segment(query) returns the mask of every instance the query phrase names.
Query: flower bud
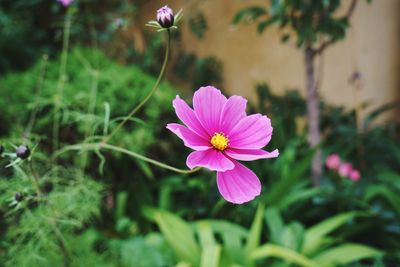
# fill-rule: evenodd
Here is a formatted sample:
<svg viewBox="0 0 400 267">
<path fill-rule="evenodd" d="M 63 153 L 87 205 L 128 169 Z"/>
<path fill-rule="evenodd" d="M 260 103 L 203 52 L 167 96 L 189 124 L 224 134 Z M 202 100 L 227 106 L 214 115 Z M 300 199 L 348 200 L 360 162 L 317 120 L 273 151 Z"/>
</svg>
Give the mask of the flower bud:
<svg viewBox="0 0 400 267">
<path fill-rule="evenodd" d="M 53 189 L 53 184 L 50 182 L 46 182 L 43 187 L 43 191 L 46 193 L 50 193 Z"/>
<path fill-rule="evenodd" d="M 174 23 L 174 14 L 172 10 L 166 5 L 158 10 L 157 13 L 157 20 L 160 25 L 164 28 L 170 28 Z"/>
<path fill-rule="evenodd" d="M 22 159 L 26 159 L 30 156 L 30 152 L 31 153 L 29 148 L 28 147 L 24 145 L 20 145 L 16 150 L 16 153 L 17 157 L 18 157 Z"/>
<path fill-rule="evenodd" d="M 23 197 L 22 193 L 18 192 L 16 192 L 14 197 L 17 202 L 20 202 L 23 198 Z"/>
</svg>

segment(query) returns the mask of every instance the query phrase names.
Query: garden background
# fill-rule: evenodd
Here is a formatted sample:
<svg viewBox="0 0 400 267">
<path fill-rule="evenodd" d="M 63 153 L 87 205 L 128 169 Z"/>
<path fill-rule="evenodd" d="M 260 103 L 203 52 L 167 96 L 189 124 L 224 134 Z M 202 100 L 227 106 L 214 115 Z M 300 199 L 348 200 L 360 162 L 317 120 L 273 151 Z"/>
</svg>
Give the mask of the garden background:
<svg viewBox="0 0 400 267">
<path fill-rule="evenodd" d="M 223 266 L 400 266 L 400 106 L 400 46 L 400 1 L 330 0 L 213 1 L 175 0 L 171 1 L 19 0 L 1 0 L 0 8 L 0 266 L 133 266 L 138 267 L 171 266 L 215 267 Z M 240 95 L 249 99 L 247 113 L 263 113 L 271 119 L 274 132 L 266 150 L 280 149 L 277 158 L 244 163 L 260 177 L 263 188 L 260 196 L 249 202 L 238 205 L 227 202 L 218 192 L 214 172 L 203 169 L 190 173 L 185 163 L 190 152 L 175 135 L 166 129 L 166 124 L 178 121 L 171 102 L 177 94 L 190 103 L 194 93 L 200 86 L 212 85 L 222 90 L 226 96 Z M 159 32 L 145 23 L 156 18 L 157 10 L 167 3 L 176 13 L 182 8 L 183 16 L 174 29 Z M 164 76 L 159 74 L 167 47 L 167 36 L 171 37 L 169 58 Z M 155 94 L 132 116 L 126 116 L 155 89 Z M 340 156 L 340 165 L 335 166 L 330 159 Z M 351 175 L 344 166 L 358 172 L 359 177 Z M 159 87 L 155 86 L 159 77 L 164 78 Z"/>
</svg>

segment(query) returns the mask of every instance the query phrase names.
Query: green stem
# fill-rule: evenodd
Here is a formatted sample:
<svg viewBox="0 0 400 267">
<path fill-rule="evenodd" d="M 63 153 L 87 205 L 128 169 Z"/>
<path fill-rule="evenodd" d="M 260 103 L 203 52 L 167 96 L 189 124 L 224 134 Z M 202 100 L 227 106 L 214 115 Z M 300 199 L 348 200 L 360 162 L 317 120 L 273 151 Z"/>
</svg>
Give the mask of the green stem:
<svg viewBox="0 0 400 267">
<path fill-rule="evenodd" d="M 35 100 L 33 109 L 30 115 L 30 118 L 28 124 L 24 133 L 23 137 L 25 140 L 29 140 L 30 134 L 34 126 L 36 118 L 39 108 L 40 97 L 42 90 L 43 83 L 47 65 L 48 58 L 47 54 L 42 57 L 42 63 L 40 69 L 39 78 L 37 83 L 37 87 L 35 95 Z"/>
<path fill-rule="evenodd" d="M 91 150 L 101 149 L 105 149 L 122 153 L 138 159 L 152 164 L 162 168 L 170 170 L 179 173 L 184 174 L 188 174 L 193 173 L 201 169 L 199 168 L 195 168 L 191 170 L 187 170 L 176 168 L 172 166 L 165 164 L 153 159 L 144 156 L 129 150 L 116 146 L 108 144 L 102 143 L 89 143 L 87 144 L 79 144 L 75 145 L 67 146 L 57 152 L 54 156 L 55 158 L 68 151 L 88 149 Z"/>
<path fill-rule="evenodd" d="M 57 149 L 59 145 L 60 118 L 60 110 L 62 106 L 63 101 L 63 97 L 64 87 L 67 77 L 66 76 L 66 68 L 68 56 L 69 40 L 71 24 L 72 16 L 72 10 L 68 8 L 66 15 L 64 23 L 63 43 L 60 68 L 58 85 L 57 88 L 57 93 L 55 99 L 55 110 L 53 128 L 53 150 Z"/>
<path fill-rule="evenodd" d="M 108 142 L 131 118 L 132 116 L 138 112 L 153 95 L 156 91 L 164 75 L 166 68 L 169 56 L 170 44 L 170 31 L 168 28 L 167 33 L 167 46 L 166 48 L 164 60 L 158 77 L 153 87 L 149 93 L 146 97 L 146 98 L 141 101 L 138 106 L 136 106 L 114 130 L 107 136 L 103 139 L 102 143 L 104 144 L 108 143 Z"/>
<path fill-rule="evenodd" d="M 86 139 L 91 136 L 91 131 L 93 128 L 93 117 L 95 113 L 98 88 L 98 75 L 99 77 L 98 71 L 91 68 L 90 70 L 92 77 L 92 84 L 90 92 L 90 96 L 89 100 L 88 109 L 89 120 L 87 123 L 87 127 L 85 131 L 85 139 Z M 83 154 L 81 162 L 81 168 L 84 169 L 86 165 L 87 161 L 87 154 Z"/>
<path fill-rule="evenodd" d="M 31 158 L 29 162 L 29 167 L 31 174 L 30 178 L 31 177 L 33 177 L 32 182 L 33 180 L 34 185 L 36 188 L 37 194 L 39 199 L 42 195 L 42 193 L 40 187 L 39 178 L 37 174 L 34 169 L 33 165 L 33 161 Z"/>
</svg>

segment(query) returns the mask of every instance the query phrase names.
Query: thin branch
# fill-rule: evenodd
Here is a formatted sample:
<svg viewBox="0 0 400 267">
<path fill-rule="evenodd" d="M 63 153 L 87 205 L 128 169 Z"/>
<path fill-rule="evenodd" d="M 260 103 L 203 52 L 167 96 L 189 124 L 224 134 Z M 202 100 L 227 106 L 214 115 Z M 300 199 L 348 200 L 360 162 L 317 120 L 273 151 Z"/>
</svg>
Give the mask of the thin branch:
<svg viewBox="0 0 400 267">
<path fill-rule="evenodd" d="M 358 1 L 359 0 L 353 0 L 351 3 L 346 16 L 348 20 L 349 19 L 350 19 L 353 14 Z"/>
<path fill-rule="evenodd" d="M 158 77 L 153 87 L 149 93 L 145 98 L 145 99 L 140 102 L 139 105 L 135 107 L 121 123 L 107 136 L 105 136 L 102 142 L 104 144 L 108 143 L 111 139 L 129 120 L 131 118 L 144 106 L 147 101 L 151 98 L 158 88 L 163 77 L 165 72 L 169 57 L 170 48 L 171 34 L 169 29 L 167 29 L 167 46 L 165 52 L 164 60 Z"/>
<path fill-rule="evenodd" d="M 313 52 L 315 54 L 320 54 L 329 46 L 331 45 L 336 41 L 332 39 L 329 40 L 325 41 L 321 44 L 319 48 L 314 49 Z M 358 2 L 358 0 L 352 0 L 352 1 L 346 14 L 345 18 L 349 21 L 354 12 L 356 6 Z"/>
<path fill-rule="evenodd" d="M 57 158 L 62 154 L 69 151 L 95 150 L 105 149 L 122 153 L 143 161 L 144 161 L 162 168 L 170 170 L 178 173 L 185 174 L 190 174 L 200 170 L 200 168 L 186 169 L 180 169 L 163 163 L 126 149 L 108 144 L 104 143 L 87 143 L 85 144 L 79 144 L 67 146 L 64 147 L 58 151 L 56 151 L 52 158 Z"/>
</svg>

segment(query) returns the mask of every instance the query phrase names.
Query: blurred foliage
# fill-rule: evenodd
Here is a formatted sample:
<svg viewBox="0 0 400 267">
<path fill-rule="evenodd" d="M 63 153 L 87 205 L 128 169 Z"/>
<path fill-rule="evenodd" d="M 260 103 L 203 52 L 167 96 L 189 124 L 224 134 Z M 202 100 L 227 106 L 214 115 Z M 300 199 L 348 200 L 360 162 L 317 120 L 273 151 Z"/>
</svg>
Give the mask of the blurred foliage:
<svg viewBox="0 0 400 267">
<path fill-rule="evenodd" d="M 180 261 L 195 266 L 205 267 L 246 266 L 282 266 L 281 262 L 293 263 L 299 266 L 311 267 L 344 265 L 361 259 L 382 257 L 382 252 L 367 246 L 351 243 L 343 243 L 339 236 L 332 237 L 328 235 L 341 227 L 358 215 L 357 213 L 342 213 L 318 223 L 307 229 L 299 222 L 295 222 L 285 225 L 278 211 L 271 207 L 264 212 L 264 207 L 260 205 L 249 230 L 235 224 L 221 220 L 202 220 L 195 222 L 191 225 L 172 214 L 164 211 L 152 210 L 147 211 L 149 217 L 156 222 L 167 241 Z M 263 226 L 264 217 L 268 230 L 269 243 L 260 245 L 264 241 Z M 277 261 L 270 258 L 279 259 Z M 261 260 L 266 258 L 270 260 Z"/>
<path fill-rule="evenodd" d="M 81 239 L 81 235 L 75 235 L 76 231 L 83 229 L 84 225 L 99 216 L 100 211 L 101 193 L 103 185 L 77 171 L 73 171 L 59 168 L 48 171 L 42 175 L 36 184 L 31 182 L 36 174 L 31 171 L 27 172 L 16 166 L 14 175 L 0 180 L 1 207 L 0 212 L 6 214 L 7 231 L 2 241 L 2 248 L 8 252 L 1 256 L 6 266 L 52 266 L 63 262 L 75 255 L 82 255 L 73 259 L 77 262 L 71 266 L 82 266 L 82 260 L 88 262 L 99 262 L 97 253 L 88 247 L 84 251 L 80 249 L 84 243 L 74 247 L 73 243 L 81 243 L 76 239 Z M 14 196 L 18 193 L 22 195 L 20 199 Z M 33 194 L 36 191 L 41 191 L 37 195 Z"/>
<path fill-rule="evenodd" d="M 50 50 L 49 39 L 49 26 L 43 22 L 49 17 L 43 14 L 48 14 L 50 7 L 46 5 L 43 0 L 21 0 L 17 1 L 9 0 L 2 0 L 0 3 L 0 54 L 2 55 L 0 59 L 0 73 L 15 69 L 20 70 L 30 66 L 41 54 Z M 39 16 L 31 16 L 36 13 Z M 54 7 L 58 4 L 52 3 Z"/>
<path fill-rule="evenodd" d="M 243 21 L 258 22 L 257 29 L 260 34 L 270 26 L 275 25 L 280 27 L 285 32 L 282 36 L 282 42 L 286 42 L 295 37 L 295 42 L 298 47 L 314 44 L 322 40 L 332 43 L 341 40 L 345 37 L 346 31 L 349 26 L 349 15 L 353 12 L 352 7 L 357 0 L 353 1 L 347 1 L 346 4 L 350 5 L 348 13 L 341 16 L 337 15 L 339 8 L 343 6 L 341 0 L 318 0 L 314 1 L 300 0 L 270 0 L 269 6 L 253 6 L 240 10 L 235 16 L 232 23 L 236 24 Z"/>
<path fill-rule="evenodd" d="M 268 148 L 280 148 L 280 156 L 275 160 L 250 162 L 251 167 L 262 180 L 263 192 L 257 201 L 238 206 L 226 203 L 217 192 L 214 174 L 206 171 L 186 176 L 173 174 L 111 152 L 103 152 L 102 157 L 94 154 L 63 155 L 57 166 L 49 163 L 50 143 L 49 139 L 53 113 L 53 96 L 58 80 L 59 60 L 43 60 L 26 72 L 8 74 L 0 80 L 1 136 L 8 154 L 13 151 L 12 144 L 28 143 L 31 147 L 38 144 L 33 153 L 34 174 L 26 161 L 11 168 L 1 168 L 0 175 L 2 237 L 0 241 L 0 259 L 7 266 L 32 266 L 27 263 L 37 263 L 41 266 L 63 266 L 66 260 L 72 266 L 171 266 L 190 263 L 194 266 L 229 266 L 234 263 L 243 266 L 285 266 L 290 263 L 306 266 L 336 266 L 340 265 L 363 266 L 398 263 L 400 243 L 399 176 L 399 126 L 396 122 L 374 123 L 379 114 L 397 106 L 393 104 L 372 112 L 366 119 L 366 127 L 361 130 L 355 126 L 355 112 L 322 103 L 323 127 L 326 142 L 322 146 L 324 153 L 337 152 L 361 170 L 362 178 L 357 184 L 337 177 L 335 173 L 326 172 L 322 188 L 310 187 L 310 164 L 314 151 L 307 148 L 303 124 L 306 103 L 294 89 L 281 96 L 274 95 L 266 84 L 258 85 L 259 102 L 249 107 L 249 112 L 262 112 L 272 117 L 274 136 Z M 117 125 L 113 119 L 105 126 L 106 117 L 115 118 L 123 116 L 146 95 L 155 81 L 136 67 L 126 67 L 112 61 L 97 50 L 77 47 L 71 50 L 68 61 L 64 106 L 62 107 L 61 144 L 74 144 L 90 136 L 100 135 Z M 163 84 L 149 104 L 114 140 L 118 145 L 150 156 L 175 166 L 183 166 L 189 150 L 164 129 L 165 123 L 177 120 L 172 112 L 171 101 L 177 92 L 169 85 Z M 38 199 L 32 175 L 38 175 L 42 195 Z M 67 253 L 63 248 L 52 225 L 56 225 L 67 247 Z M 38 116 L 28 131 L 34 110 Z M 99 172 L 99 166 L 105 158 L 104 172 Z M 94 104 L 94 113 L 89 112 L 88 103 Z M 16 201 L 16 192 L 22 193 L 22 200 Z M 8 163 L 5 159 L 1 159 L 2 167 Z M 43 234 L 46 238 L 34 238 Z M 257 215 L 252 219 L 258 205 Z"/>
<path fill-rule="evenodd" d="M 205 17 L 203 13 L 198 13 L 190 17 L 188 21 L 190 30 L 193 32 L 198 39 L 202 39 L 203 38 L 205 33 L 208 28 L 207 22 Z"/>
<path fill-rule="evenodd" d="M 342 0 L 317 0 L 313 1 L 305 0 L 269 0 L 270 4 L 266 6 L 252 6 L 241 9 L 235 16 L 232 21 L 233 25 L 244 21 L 257 22 L 257 28 L 259 34 L 263 33 L 265 29 L 273 25 L 279 26 L 282 43 L 286 43 L 291 39 L 295 39 L 294 42 L 298 48 L 302 50 L 304 59 L 306 97 L 307 105 L 308 140 L 311 148 L 316 149 L 316 152 L 312 161 L 312 173 L 311 178 L 316 186 L 320 185 L 323 171 L 322 166 L 321 150 L 318 147 L 321 142 L 321 116 L 319 111 L 318 84 L 316 80 L 315 67 L 315 58 L 323 53 L 327 47 L 345 38 L 347 29 L 349 28 L 349 21 L 356 7 L 358 0 L 347 1 L 347 10 L 344 14 L 340 14 L 339 10 L 344 6 Z"/>
<path fill-rule="evenodd" d="M 2 143 L 6 144 L 6 153 L 11 153 L 13 149 L 12 144 L 24 142 L 30 145 L 39 144 L 34 153 L 36 173 L 40 178 L 40 186 L 51 187 L 50 193 L 44 195 L 39 204 L 36 200 L 32 203 L 35 193 L 31 179 L 26 178 L 34 173 L 23 175 L 17 164 L 14 171 L 4 168 L 6 160 L 2 159 L 1 176 L 7 177 L 0 180 L 2 196 L 0 214 L 13 224 L 1 231 L 7 231 L 6 239 L 1 241 L 1 248 L 10 252 L 0 257 L 7 257 L 8 266 L 43 266 L 59 266 L 63 262 L 64 254 L 59 251 L 59 242 L 51 227 L 53 219 L 71 250 L 68 254 L 72 254 L 70 261 L 71 266 L 87 266 L 92 261 L 98 263 L 105 259 L 94 250 L 96 241 L 86 240 L 84 223 L 89 223 L 88 218 L 98 214 L 102 206 L 99 201 L 102 197 L 104 184 L 108 187 L 108 195 L 127 187 L 137 192 L 130 195 L 130 200 L 138 203 L 155 205 L 151 195 L 156 186 L 151 186 L 156 176 L 147 164 L 126 159 L 116 155 L 113 160 L 107 161 L 107 167 L 102 175 L 98 170 L 101 158 L 90 156 L 84 165 L 84 155 L 63 157 L 61 165 L 70 167 L 65 170 L 54 169 L 49 161 L 51 126 L 54 107 L 53 99 L 58 80 L 59 60 L 48 62 L 44 59 L 29 71 L 22 73 L 11 73 L 0 80 L 1 116 L 1 129 Z M 113 118 L 120 119 L 147 94 L 155 80 L 142 72 L 136 67 L 125 67 L 109 60 L 101 52 L 92 49 L 76 48 L 70 52 L 67 70 L 67 82 L 65 86 L 64 103 L 62 109 L 61 140 L 62 144 L 75 143 L 86 138 L 89 130 L 91 136 L 103 133 L 107 106 Z M 117 144 L 142 153 L 145 149 L 151 151 L 152 144 L 159 150 L 163 151 L 163 141 L 155 143 L 157 133 L 165 130 L 163 120 L 172 121 L 167 117 L 171 109 L 170 104 L 175 94 L 174 89 L 163 83 L 150 103 L 159 108 L 148 108 L 139 113 L 141 119 L 136 119 L 117 136 Z M 83 173 L 75 172 L 73 175 L 66 170 L 80 166 L 93 177 L 102 180 L 100 184 L 84 177 Z M 17 192 L 21 192 L 24 197 L 19 204 L 12 200 Z M 87 104 L 93 101 L 96 113 L 89 113 Z M 37 115 L 33 127 L 26 132 L 35 111 Z M 8 205 L 11 201 L 17 207 L 16 212 L 10 213 Z M 76 249 L 80 248 L 86 244 L 85 250 L 75 251 L 74 243 L 81 243 Z M 108 125 L 112 129 L 116 124 L 117 120 L 111 120 Z M 106 225 L 112 221 L 106 220 L 98 223 Z M 31 236 L 46 235 L 47 239 Z M 105 210 L 104 217 L 109 216 Z M 157 151 L 157 156 L 163 155 Z"/>
<path fill-rule="evenodd" d="M 247 163 L 262 180 L 262 195 L 246 205 L 231 205 L 221 198 L 215 185 L 215 174 L 205 170 L 186 176 L 171 173 L 113 152 L 91 153 L 87 151 L 64 154 L 53 163 L 50 138 L 54 114 L 55 94 L 59 80 L 60 59 L 53 54 L 58 44 L 57 30 L 64 11 L 56 2 L 47 6 L 45 1 L 7 1 L 2 2 L 0 22 L 8 26 L 0 28 L 1 40 L 1 50 L 16 37 L 15 50 L 2 50 L 2 70 L 10 71 L 0 79 L 0 144 L 5 144 L 6 154 L 0 155 L 0 266 L 121 266 L 125 267 L 186 266 L 212 267 L 217 266 L 352 266 L 356 267 L 379 266 L 396 266 L 400 264 L 400 145 L 400 125 L 393 121 L 378 122 L 379 115 L 398 107 L 399 103 L 390 103 L 371 112 L 360 126 L 356 122 L 356 111 L 321 103 L 323 142 L 321 146 L 324 154 L 337 153 L 360 170 L 363 178 L 356 183 L 340 178 L 334 172 L 326 171 L 320 188 L 310 186 L 310 164 L 315 151 L 308 148 L 304 126 L 305 102 L 295 89 L 277 96 L 265 83 L 257 86 L 258 102 L 248 107 L 248 112 L 260 112 L 272 118 L 274 135 L 267 149 L 279 148 L 281 154 L 277 159 Z M 61 146 L 93 139 L 115 128 L 118 122 L 145 97 L 155 82 L 154 78 L 146 73 L 158 72 L 163 43 L 161 37 L 149 37 L 146 52 L 118 49 L 127 63 L 137 62 L 132 67 L 116 63 L 94 47 L 105 48 L 101 43 L 113 39 L 114 34 L 133 22 L 125 18 L 138 12 L 140 5 L 103 2 L 94 9 L 93 0 L 81 0 L 77 6 L 86 16 L 75 15 L 72 38 L 83 45 L 74 47 L 69 53 L 61 118 Z M 177 120 L 170 103 L 178 91 L 164 82 L 150 102 L 112 140 L 117 145 L 183 169 L 189 149 L 165 129 L 165 124 Z M 209 83 L 221 82 L 221 63 L 212 58 L 197 58 L 193 55 L 177 53 L 179 60 L 174 61 L 172 72 L 195 87 Z M 33 148 L 32 158 L 5 168 L 13 158 L 14 146 L 23 143 Z M 54 28 L 42 28 L 29 19 L 37 17 L 38 11 L 47 20 L 46 14 L 56 14 Z M 20 55 L 27 60 L 23 66 L 17 64 Z M 26 14 L 26 24 L 19 24 L 22 19 L 18 14 Z M 31 39 L 39 38 L 30 47 L 25 44 Z M 99 33 L 99 25 L 112 25 Z M 22 27 L 12 34 L 13 23 Z M 24 72 L 11 71 L 34 65 Z M 108 13 L 94 12 L 109 9 L 117 11 Z M 280 3 L 286 1 L 275 1 L 278 15 Z M 328 1 L 333 9 L 338 1 Z M 322 6 L 315 0 L 315 10 Z M 304 12 L 313 12 L 314 9 L 304 8 Z M 83 21 L 93 29 L 88 31 Z M 44 50 L 49 56 L 40 57 Z M 44 40 L 38 37 L 43 30 Z M 181 37 L 176 33 L 175 42 Z M 289 1 L 294 4 L 304 1 Z M 30 37 L 33 26 L 36 30 Z"/>
<path fill-rule="evenodd" d="M 223 79 L 222 76 L 222 71 L 223 67 L 220 61 L 213 57 L 198 58 L 195 54 L 191 53 L 183 53 L 178 56 L 179 58 L 174 67 L 175 71 L 175 75 L 182 81 L 189 80 L 191 88 L 198 88 L 206 84 L 222 84 Z"/>
<path fill-rule="evenodd" d="M 138 104 L 152 87 L 153 78 L 143 73 L 136 67 L 126 67 L 114 63 L 97 50 L 78 48 L 71 51 L 68 61 L 67 72 L 67 82 L 65 86 L 62 121 L 62 141 L 69 142 L 83 139 L 89 123 L 90 129 L 94 134 L 102 133 L 105 110 L 105 103 L 109 106 L 112 117 L 118 118 L 128 113 L 132 107 Z M 40 63 L 27 72 L 20 74 L 9 74 L 0 81 L 0 105 L 4 107 L 0 115 L 3 131 L 11 132 L 16 136 L 22 136 L 24 132 L 24 126 L 28 125 L 29 114 L 36 108 L 38 109 L 37 120 L 35 124 L 34 132 L 38 134 L 37 138 L 46 146 L 49 141 L 47 137 L 51 135 L 49 125 L 52 115 L 53 96 L 57 87 L 59 71 L 59 61 L 48 62 L 43 72 Z M 136 131 L 126 130 L 126 134 L 119 137 L 119 143 L 136 151 L 140 151 L 140 147 L 131 143 L 130 139 L 141 140 L 142 147 L 151 144 L 154 138 L 153 124 L 157 124 L 162 111 L 171 110 L 168 106 L 175 94 L 170 86 L 163 84 L 151 101 L 151 105 L 160 106 L 156 109 L 146 109 L 140 116 L 142 118 L 134 123 L 141 125 Z M 88 104 L 92 99 L 94 93 L 95 100 L 94 114 L 88 114 Z M 38 89 L 40 78 L 44 80 Z M 111 127 L 116 124 L 116 121 L 111 121 Z M 11 106 L 7 103 L 16 103 Z"/>
<path fill-rule="evenodd" d="M 74 43 L 79 43 L 83 46 L 93 46 L 102 50 L 110 57 L 115 58 L 127 64 L 135 64 L 148 73 L 154 75 L 158 74 L 164 51 L 164 42 L 161 35 L 148 34 L 142 30 L 144 25 L 139 25 L 137 17 L 140 11 L 143 2 L 117 1 L 107 1 L 99 3 L 94 0 L 82 0 L 73 2 L 72 6 L 75 10 L 73 17 L 71 29 L 71 38 Z M 15 70 L 23 70 L 32 65 L 45 54 L 53 58 L 61 45 L 63 21 L 66 11 L 57 1 L 35 0 L 23 0 L 13 1 L 5 0 L 0 3 L 0 55 L 0 73 Z M 201 58 L 191 53 L 187 53 L 180 49 L 181 39 L 180 32 L 176 30 L 173 34 L 173 50 L 177 50 L 174 57 L 170 73 L 173 79 L 177 72 L 176 79 L 188 84 L 191 88 L 206 84 L 222 84 L 222 64 L 219 60 L 212 56 Z M 202 38 L 207 29 L 207 21 L 202 13 L 198 13 L 187 19 L 188 27 L 198 38 Z"/>
</svg>

